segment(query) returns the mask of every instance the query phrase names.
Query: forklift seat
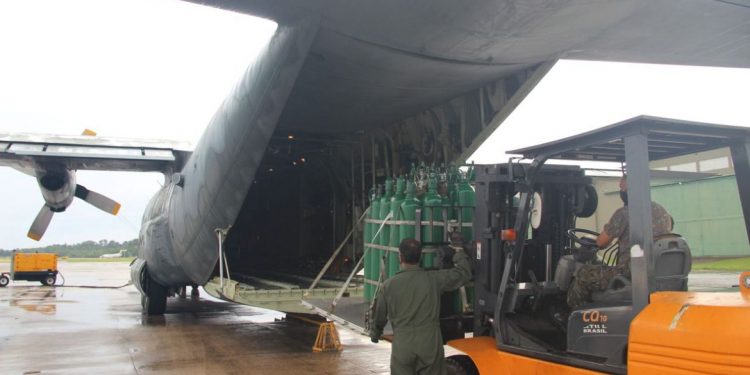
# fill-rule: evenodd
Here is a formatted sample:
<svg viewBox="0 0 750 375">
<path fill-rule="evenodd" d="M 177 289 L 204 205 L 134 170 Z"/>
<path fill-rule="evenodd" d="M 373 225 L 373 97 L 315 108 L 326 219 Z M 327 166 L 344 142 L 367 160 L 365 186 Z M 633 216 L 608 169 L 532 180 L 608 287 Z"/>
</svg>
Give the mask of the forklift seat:
<svg viewBox="0 0 750 375">
<path fill-rule="evenodd" d="M 667 234 L 656 238 L 653 248 L 655 264 L 655 275 L 656 283 L 654 291 L 687 291 L 688 276 L 692 265 L 691 252 L 684 238 L 677 234 Z M 624 276 L 617 276 L 610 281 L 607 290 L 594 292 L 591 297 L 594 302 L 632 301 L 632 288 L 630 280 Z"/>
</svg>

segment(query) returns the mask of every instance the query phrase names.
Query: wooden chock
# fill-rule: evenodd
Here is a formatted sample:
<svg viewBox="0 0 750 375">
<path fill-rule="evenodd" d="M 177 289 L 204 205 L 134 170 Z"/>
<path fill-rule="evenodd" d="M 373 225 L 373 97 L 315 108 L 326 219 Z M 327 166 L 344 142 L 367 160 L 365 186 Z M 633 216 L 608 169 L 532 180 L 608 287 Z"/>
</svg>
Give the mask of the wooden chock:
<svg viewBox="0 0 750 375">
<path fill-rule="evenodd" d="M 315 343 L 313 347 L 313 352 L 341 351 L 343 348 L 340 341 L 334 322 L 324 322 L 319 325 L 319 328 Z"/>
</svg>

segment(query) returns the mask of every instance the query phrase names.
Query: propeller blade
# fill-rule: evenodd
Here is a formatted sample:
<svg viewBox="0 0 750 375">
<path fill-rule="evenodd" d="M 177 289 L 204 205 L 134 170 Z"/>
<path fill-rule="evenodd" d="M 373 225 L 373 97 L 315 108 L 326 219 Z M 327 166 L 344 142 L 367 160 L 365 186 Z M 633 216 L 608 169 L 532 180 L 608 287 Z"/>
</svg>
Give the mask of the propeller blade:
<svg viewBox="0 0 750 375">
<path fill-rule="evenodd" d="M 80 184 L 76 186 L 75 196 L 100 209 L 100 210 L 104 211 L 113 215 L 117 215 L 121 207 L 121 205 L 115 201 L 103 195 L 93 191 L 89 190 Z"/>
<path fill-rule="evenodd" d="M 33 240 L 38 241 L 42 238 L 54 214 L 54 213 L 47 205 L 43 205 L 41 209 L 37 215 L 28 232 L 27 236 Z"/>
</svg>

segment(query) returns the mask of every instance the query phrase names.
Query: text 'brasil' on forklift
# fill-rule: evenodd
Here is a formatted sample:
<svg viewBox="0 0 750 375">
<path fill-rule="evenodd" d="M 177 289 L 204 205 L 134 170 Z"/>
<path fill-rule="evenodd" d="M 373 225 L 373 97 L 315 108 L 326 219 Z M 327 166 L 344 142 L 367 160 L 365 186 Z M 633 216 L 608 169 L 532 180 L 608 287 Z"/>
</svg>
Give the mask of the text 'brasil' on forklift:
<svg viewBox="0 0 750 375">
<path fill-rule="evenodd" d="M 510 152 L 532 160 L 530 164 L 516 163 L 477 167 L 474 225 L 474 314 L 472 338 L 452 340 L 447 344 L 467 354 L 452 357 L 453 368 L 459 372 L 489 374 L 533 374 L 650 373 L 668 374 L 697 373 L 750 373 L 750 330 L 746 329 L 750 314 L 750 273 L 742 273 L 738 292 L 687 292 L 687 278 L 691 265 L 690 251 L 684 239 L 676 234 L 653 239 L 649 177 L 649 162 L 723 147 L 730 147 L 747 231 L 750 237 L 750 129 L 641 116 L 600 129 L 554 142 Z M 577 267 L 592 257 L 596 245 L 579 236 L 582 231 L 575 229 L 575 218 L 591 215 L 597 207 L 596 195 L 582 169 L 574 166 L 544 165 L 548 159 L 607 161 L 624 163 L 626 167 L 631 265 L 631 278 L 616 277 L 606 290 L 594 293 L 592 302 L 571 311 L 564 326 L 551 313 L 565 307 L 565 295 Z M 531 212 L 540 209 L 539 201 L 544 202 L 542 215 Z"/>
</svg>

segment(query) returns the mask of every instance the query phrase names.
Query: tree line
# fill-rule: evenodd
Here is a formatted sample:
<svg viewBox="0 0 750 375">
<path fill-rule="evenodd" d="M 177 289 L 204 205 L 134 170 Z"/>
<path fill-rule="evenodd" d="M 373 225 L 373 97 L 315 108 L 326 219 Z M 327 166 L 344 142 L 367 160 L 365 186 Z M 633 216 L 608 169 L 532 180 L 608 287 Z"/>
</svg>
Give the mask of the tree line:
<svg viewBox="0 0 750 375">
<path fill-rule="evenodd" d="M 53 245 L 36 248 L 24 248 L 12 250 L 8 250 L 0 249 L 0 257 L 10 257 L 13 251 L 28 253 L 38 252 L 41 253 L 55 253 L 62 257 L 81 258 L 96 258 L 104 254 L 118 253 L 121 250 L 126 250 L 124 257 L 133 257 L 137 255 L 138 241 L 137 239 L 121 242 L 103 239 L 99 241 L 87 241 L 75 244 L 65 244 Z"/>
</svg>

